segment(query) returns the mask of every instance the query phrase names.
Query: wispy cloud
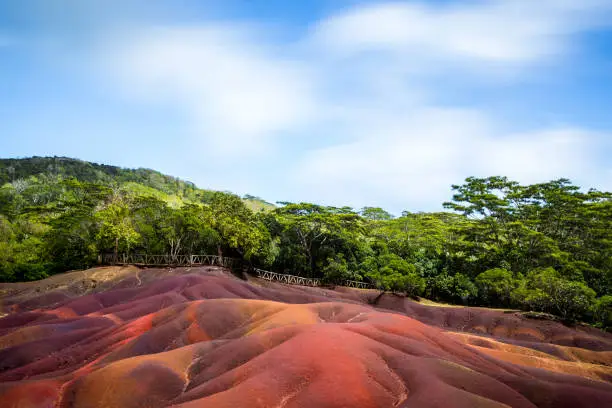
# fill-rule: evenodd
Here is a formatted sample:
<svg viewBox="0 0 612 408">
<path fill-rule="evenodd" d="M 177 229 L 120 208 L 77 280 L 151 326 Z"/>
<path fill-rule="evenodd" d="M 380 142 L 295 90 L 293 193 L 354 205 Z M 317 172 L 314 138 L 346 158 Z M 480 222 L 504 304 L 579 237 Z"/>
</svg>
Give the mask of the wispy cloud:
<svg viewBox="0 0 612 408">
<path fill-rule="evenodd" d="M 612 5 L 609 1 L 587 0 L 579 2 L 560 0 L 495 0 L 485 2 L 474 1 L 446 4 L 410 2 L 377 3 L 366 6 L 353 8 L 322 21 L 316 27 L 315 37 L 321 46 L 338 55 L 347 56 L 375 51 L 391 53 L 405 58 L 403 63 L 412 63 L 421 58 L 446 60 L 459 59 L 477 64 L 492 63 L 525 65 L 560 54 L 570 46 L 569 35 L 605 23 L 602 13 L 612 11 Z"/>
<path fill-rule="evenodd" d="M 406 207 L 427 209 L 448 198 L 449 186 L 470 175 L 504 174 L 528 183 L 566 175 L 587 183 L 601 180 L 594 173 L 609 171 L 609 164 L 592 162 L 603 136 L 578 124 L 527 129 L 502 125 L 503 112 L 493 112 L 475 102 L 448 106 L 440 102 L 446 90 L 437 81 L 443 77 L 447 83 L 494 87 L 494 81 L 482 85 L 477 77 L 512 73 L 514 82 L 520 85 L 521 75 L 531 75 L 541 66 L 569 56 L 578 45 L 576 36 L 605 24 L 612 6 L 608 1 L 525 0 L 499 1 L 428 5 L 424 3 L 379 3 L 350 8 L 313 23 L 300 39 L 291 43 L 274 41 L 261 25 L 207 23 L 196 26 L 174 25 L 136 30 L 112 45 L 106 56 L 110 70 L 120 76 L 122 89 L 141 99 L 173 104 L 186 113 L 196 139 L 214 151 L 240 153 L 245 159 L 240 168 L 256 180 L 253 170 L 263 151 L 273 151 L 285 157 L 286 168 L 255 184 L 253 191 L 277 189 L 277 198 L 314 200 L 337 204 L 367 205 L 375 203 L 399 210 Z M 292 143 L 310 146 L 307 151 L 285 147 Z"/>
<path fill-rule="evenodd" d="M 384 119 L 383 123 L 366 125 L 357 119 L 353 133 L 363 135 L 353 142 L 317 150 L 306 155 L 296 168 L 294 176 L 313 199 L 339 204 L 344 200 L 360 206 L 375 203 L 399 211 L 410 205 L 411 209 L 440 209 L 440 203 L 448 199 L 450 184 L 459 182 L 468 175 L 482 176 L 505 175 L 523 182 L 538 182 L 568 176 L 587 182 L 598 168 L 590 159 L 599 146 L 599 136 L 582 129 L 563 128 L 539 129 L 523 133 L 508 133 L 494 124 L 487 116 L 477 111 L 446 109 L 422 109 L 402 118 Z"/>
<path fill-rule="evenodd" d="M 303 124 L 313 112 L 314 101 L 308 69 L 277 53 L 270 47 L 253 41 L 251 35 L 257 34 L 251 29 L 237 25 L 208 25 L 204 27 L 175 27 L 147 29 L 126 40 L 112 57 L 113 68 L 119 72 L 124 85 L 131 93 L 150 100 L 170 101 L 179 105 L 187 114 L 192 122 L 194 133 L 200 138 L 206 140 L 212 149 L 221 152 L 260 154 L 267 145 L 270 137 L 279 132 L 287 132 Z"/>
</svg>

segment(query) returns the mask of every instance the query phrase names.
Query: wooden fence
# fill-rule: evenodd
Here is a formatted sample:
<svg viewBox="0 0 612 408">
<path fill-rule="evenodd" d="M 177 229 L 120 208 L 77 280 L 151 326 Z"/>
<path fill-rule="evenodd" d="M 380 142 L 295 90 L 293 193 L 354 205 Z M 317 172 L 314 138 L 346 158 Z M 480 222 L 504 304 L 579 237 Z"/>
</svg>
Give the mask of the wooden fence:
<svg viewBox="0 0 612 408">
<path fill-rule="evenodd" d="M 304 277 L 293 275 L 277 273 L 255 268 L 255 272 L 258 277 L 264 279 L 271 281 L 275 281 L 288 284 L 317 287 L 325 285 L 320 279 Z M 364 282 L 348 280 L 343 280 L 336 285 L 364 289 L 371 289 L 375 288 L 374 285 Z"/>
<path fill-rule="evenodd" d="M 241 261 L 234 258 L 222 257 L 215 255 L 167 255 L 129 254 L 102 254 L 100 260 L 102 264 L 119 265 L 154 266 L 159 267 L 164 266 L 183 267 L 207 265 L 231 268 L 242 265 Z M 255 273 L 259 278 L 289 284 L 316 287 L 324 285 L 320 279 L 303 277 L 299 276 L 279 273 L 254 268 Z M 364 282 L 349 280 L 343 280 L 336 284 L 339 286 L 343 286 L 364 289 L 374 289 L 374 285 Z"/>
<path fill-rule="evenodd" d="M 368 283 L 360 281 L 344 280 L 342 286 L 344 286 L 363 289 L 376 289 L 375 285 Z"/>
<path fill-rule="evenodd" d="M 316 287 L 321 286 L 321 279 L 309 278 L 286 274 L 277 273 L 255 268 L 255 272 L 258 277 L 264 279 L 271 281 L 275 281 L 283 283 L 306 286 L 311 286 Z"/>
<path fill-rule="evenodd" d="M 103 254 L 101 260 L 103 264 L 120 265 L 155 266 L 197 266 L 204 265 L 219 266 L 229 268 L 239 265 L 240 263 L 237 259 L 225 257 L 221 257 L 216 255 L 167 255 L 129 254 Z"/>
</svg>

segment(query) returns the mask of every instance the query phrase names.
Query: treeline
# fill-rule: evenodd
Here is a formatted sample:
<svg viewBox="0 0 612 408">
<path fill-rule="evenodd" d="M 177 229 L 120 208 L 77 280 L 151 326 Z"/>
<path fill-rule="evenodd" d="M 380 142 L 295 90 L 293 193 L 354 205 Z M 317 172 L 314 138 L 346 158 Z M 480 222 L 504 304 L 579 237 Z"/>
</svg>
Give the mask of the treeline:
<svg viewBox="0 0 612 408">
<path fill-rule="evenodd" d="M 170 254 L 210 253 L 240 258 L 253 265 L 275 271 L 320 278 L 332 284 L 343 279 L 361 280 L 375 284 L 381 289 L 453 303 L 531 310 L 551 313 L 563 319 L 588 321 L 604 328 L 612 327 L 612 194 L 592 190 L 585 193 L 565 179 L 525 186 L 502 177 L 468 178 L 463 185 L 453 186 L 454 196 L 444 207 L 454 212 L 424 213 L 405 213 L 396 218 L 380 208 L 366 208 L 356 211 L 348 207 L 328 207 L 307 203 L 283 203 L 254 213 L 238 195 L 194 189 L 189 194 L 173 195 L 132 180 L 82 180 L 62 174 L 44 172 L 13 179 L 0 187 L 0 281 L 17 281 L 40 279 L 54 273 L 93 266 L 100 252 Z"/>
</svg>

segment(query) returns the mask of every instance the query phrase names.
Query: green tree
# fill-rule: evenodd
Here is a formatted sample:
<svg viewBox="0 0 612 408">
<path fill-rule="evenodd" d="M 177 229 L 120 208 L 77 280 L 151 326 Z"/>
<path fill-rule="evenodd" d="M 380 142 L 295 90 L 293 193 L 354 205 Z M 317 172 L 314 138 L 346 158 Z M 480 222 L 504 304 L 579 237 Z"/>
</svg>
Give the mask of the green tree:
<svg viewBox="0 0 612 408">
<path fill-rule="evenodd" d="M 453 276 L 453 300 L 462 302 L 464 304 L 472 303 L 476 299 L 478 295 L 478 290 L 475 284 L 465 275 L 460 273 Z"/>
<path fill-rule="evenodd" d="M 280 251 L 277 266 L 281 269 L 289 270 L 296 274 L 305 274 L 312 277 L 322 276 L 322 269 L 326 264 L 328 258 L 334 258 L 337 253 L 342 253 L 348 264 L 349 269 L 354 270 L 362 258 L 369 250 L 364 233 L 363 221 L 360 216 L 348 208 L 325 207 L 307 203 L 282 203 L 282 207 L 278 208 L 266 218 L 266 223 L 270 231 L 279 237 Z"/>
<path fill-rule="evenodd" d="M 403 292 L 410 296 L 421 296 L 425 288 L 425 279 L 420 276 L 416 271 L 416 267 L 400 257 L 394 254 L 384 254 L 376 257 L 368 257 L 362 265 L 362 269 L 367 277 L 380 289 L 397 292 Z"/>
<path fill-rule="evenodd" d="M 244 259 L 250 261 L 259 260 L 266 264 L 270 264 L 274 255 L 272 240 L 268 231 L 262 222 L 244 203 L 237 195 L 218 192 L 213 194 L 210 202 L 209 223 L 217 232 L 227 247 L 236 252 Z M 218 248 L 220 255 L 222 250 L 220 245 Z"/>
<path fill-rule="evenodd" d="M 327 259 L 327 264 L 322 269 L 323 281 L 329 283 L 340 284 L 347 279 L 352 280 L 360 280 L 363 278 L 357 273 L 349 270 L 349 266 L 342 253 L 335 255 L 335 257 Z"/>
<path fill-rule="evenodd" d="M 116 258 L 120 250 L 128 253 L 132 247 L 138 243 L 140 236 L 134 226 L 130 209 L 128 203 L 122 200 L 117 200 L 110 203 L 103 209 L 95 213 L 95 218 L 98 223 L 98 231 L 96 235 L 98 243 L 98 248 L 103 249 L 111 247 Z"/>
<path fill-rule="evenodd" d="M 361 216 L 369 220 L 378 221 L 386 221 L 391 219 L 394 217 L 390 213 L 379 207 L 364 207 L 360 212 Z"/>
<path fill-rule="evenodd" d="M 526 288 L 521 288 L 519 292 L 515 295 L 515 299 L 532 308 L 555 314 L 566 320 L 576 320 L 586 315 L 594 304 L 596 293 L 582 282 L 571 281 L 561 278 L 558 272 L 551 268 L 545 268 L 532 271 L 527 275 L 527 284 Z M 521 301 L 521 297 L 526 299 Z"/>
<path fill-rule="evenodd" d="M 511 272 L 502 268 L 495 268 L 486 271 L 478 275 L 475 281 L 478 288 L 481 299 L 487 304 L 495 306 L 509 306 L 512 292 L 518 287 L 518 283 L 514 278 Z"/>
<path fill-rule="evenodd" d="M 599 298 L 594 302 L 593 307 L 594 323 L 595 321 L 596 326 L 606 330 L 612 329 L 612 295 L 607 295 Z"/>
</svg>

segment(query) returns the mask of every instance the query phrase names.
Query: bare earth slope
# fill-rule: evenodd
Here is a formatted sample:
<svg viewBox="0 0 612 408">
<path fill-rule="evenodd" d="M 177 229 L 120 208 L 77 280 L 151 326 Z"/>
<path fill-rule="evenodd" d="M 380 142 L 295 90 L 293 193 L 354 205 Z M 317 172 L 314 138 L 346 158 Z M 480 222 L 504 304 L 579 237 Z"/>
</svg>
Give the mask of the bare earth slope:
<svg viewBox="0 0 612 408">
<path fill-rule="evenodd" d="M 149 269 L 123 268 L 101 268 L 55 276 L 42 282 L 0 285 L 4 318 L 0 319 L 0 406 L 5 407 L 452 407 L 612 407 L 612 336 L 590 328 L 569 328 L 555 322 L 529 320 L 517 314 L 474 308 L 443 308 L 421 305 L 393 295 L 385 295 L 372 307 L 377 292 L 342 288 L 335 291 L 237 279 L 218 268 Z"/>
</svg>

